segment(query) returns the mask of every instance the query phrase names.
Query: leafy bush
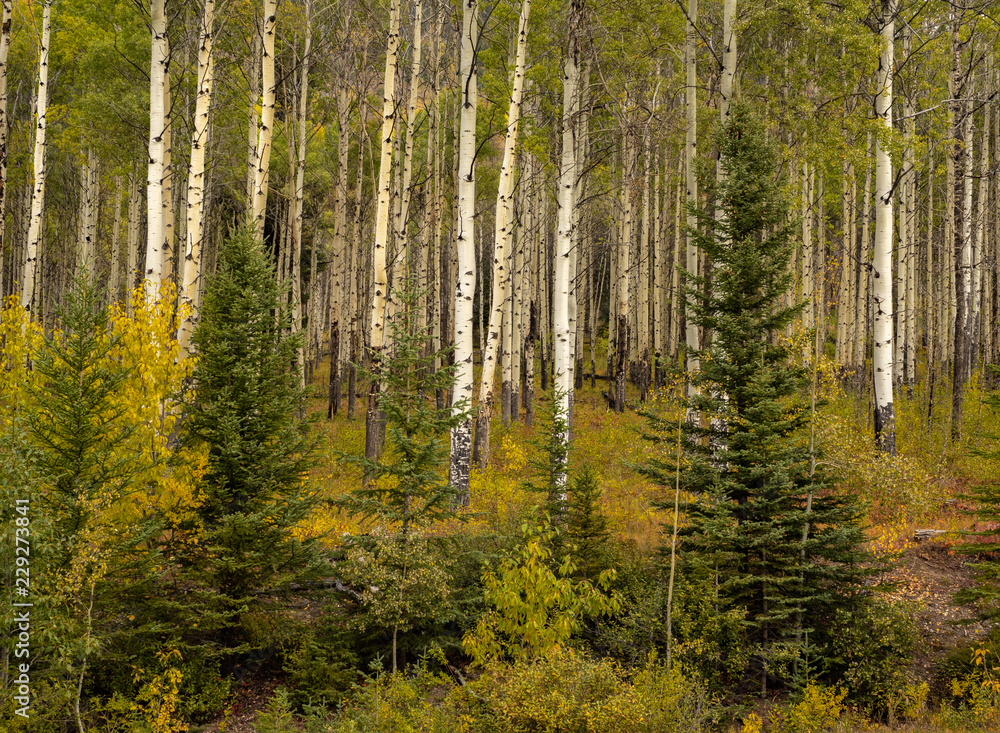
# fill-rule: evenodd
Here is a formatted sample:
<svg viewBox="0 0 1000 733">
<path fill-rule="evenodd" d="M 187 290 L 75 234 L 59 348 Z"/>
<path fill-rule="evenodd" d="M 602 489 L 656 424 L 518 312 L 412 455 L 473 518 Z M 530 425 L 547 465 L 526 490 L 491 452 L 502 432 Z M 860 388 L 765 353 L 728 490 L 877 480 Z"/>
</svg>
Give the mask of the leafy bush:
<svg viewBox="0 0 1000 733">
<path fill-rule="evenodd" d="M 905 607 L 877 598 L 860 600 L 853 612 L 837 609 L 833 626 L 829 631 L 827 662 L 831 677 L 845 686 L 850 702 L 876 716 L 890 716 L 895 714 L 909 684 L 905 671 L 916 643 L 917 636 L 913 621 Z"/>
<path fill-rule="evenodd" d="M 843 703 L 847 693 L 845 689 L 827 688 L 810 682 L 804 689 L 801 700 L 791 706 L 781 714 L 778 729 L 783 733 L 819 733 L 833 728 L 844 710 Z"/>
<path fill-rule="evenodd" d="M 343 617 L 335 612 L 324 612 L 312 623 L 297 630 L 297 643 L 286 653 L 283 670 L 288 676 L 290 701 L 299 709 L 304 709 L 308 706 L 332 706 L 339 703 L 359 676 L 357 669 L 358 659 L 352 648 L 352 637 L 345 627 Z"/>
<path fill-rule="evenodd" d="M 655 663 L 655 657 L 631 680 L 617 663 L 604 659 L 594 659 L 566 648 L 534 663 L 517 663 L 511 666 L 495 665 L 474 686 L 482 701 L 481 716 L 502 732 L 531 731 L 559 733 L 618 733 L 622 731 L 647 731 L 659 733 L 697 732 L 709 719 L 709 702 L 703 687 L 695 681 L 685 678 L 678 670 L 668 671 Z"/>
</svg>

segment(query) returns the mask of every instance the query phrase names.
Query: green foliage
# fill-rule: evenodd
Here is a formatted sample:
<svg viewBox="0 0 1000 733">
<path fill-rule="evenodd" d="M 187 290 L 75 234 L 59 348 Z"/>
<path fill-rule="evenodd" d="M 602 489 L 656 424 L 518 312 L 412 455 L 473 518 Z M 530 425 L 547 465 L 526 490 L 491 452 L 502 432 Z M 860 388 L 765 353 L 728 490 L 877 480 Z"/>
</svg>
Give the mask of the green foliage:
<svg viewBox="0 0 1000 733">
<path fill-rule="evenodd" d="M 825 688 L 819 685 L 811 683 L 805 687 L 800 700 L 783 712 L 777 730 L 781 733 L 818 733 L 833 729 L 844 710 L 845 690 Z"/>
<path fill-rule="evenodd" d="M 576 567 L 571 556 L 567 554 L 556 572 L 548 565 L 553 555 L 549 548 L 555 531 L 547 520 L 537 525 L 525 524 L 523 528 L 524 542 L 517 556 L 509 556 L 502 561 L 496 571 L 488 570 L 483 574 L 484 594 L 489 608 L 474 630 L 465 635 L 463 646 L 478 663 L 507 658 L 523 661 L 545 658 L 557 652 L 581 626 L 584 618 L 618 612 L 622 606 L 618 595 L 608 597 L 588 581 L 572 582 L 571 577 Z M 614 570 L 606 570 L 597 579 L 598 585 L 606 590 L 615 576 Z"/>
<path fill-rule="evenodd" d="M 1000 564 L 995 557 L 1000 548 L 1000 484 L 993 480 L 988 480 L 972 487 L 964 498 L 970 501 L 974 507 L 969 513 L 976 517 L 976 529 L 963 533 L 972 539 L 956 547 L 957 552 L 978 556 L 976 562 L 969 563 L 976 575 L 976 584 L 969 588 L 964 588 L 956 593 L 955 598 L 958 603 L 976 603 L 979 617 L 985 620 L 996 621 L 1000 616 Z M 1000 458 L 999 435 L 988 435 L 991 445 L 973 450 L 973 454 L 995 465 Z M 1000 408 L 1000 392 L 992 392 L 984 398 L 984 402 L 992 409 Z"/>
<path fill-rule="evenodd" d="M 793 644 L 822 623 L 863 575 L 859 511 L 851 499 L 826 492 L 824 474 L 811 470 L 810 449 L 803 433 L 810 416 L 802 396 L 807 371 L 793 363 L 788 347 L 777 337 L 802 308 L 779 305 L 790 285 L 791 225 L 787 220 L 788 205 L 775 174 L 778 159 L 762 125 L 745 104 L 735 104 L 728 124 L 717 137 L 725 179 L 710 196 L 722 202 L 719 219 L 696 211 L 702 230 L 691 232 L 713 263 L 710 287 L 706 278 L 692 278 L 693 318 L 711 334 L 699 355 L 700 371 L 691 377 L 696 390 L 686 406 L 699 417 L 685 422 L 680 489 L 695 498 L 683 506 L 688 521 L 682 532 L 681 556 L 686 575 L 715 583 L 721 611 L 740 610 L 764 673 L 774 673 Z M 675 478 L 675 458 L 646 463 L 639 470 L 672 490 Z M 664 417 L 649 416 L 653 439 L 673 453 L 677 430 Z M 672 497 L 659 506 L 673 509 Z"/>
<path fill-rule="evenodd" d="M 22 327 L 33 366 L 30 375 L 24 374 L 24 403 L 3 396 L 0 441 L 4 458 L 0 463 L 0 515 L 4 532 L 0 560 L 4 570 L 3 589 L 13 594 L 17 576 L 28 594 L 16 598 L 30 603 L 32 718 L 27 730 L 47 730 L 70 723 L 76 703 L 84 710 L 93 685 L 93 673 L 114 657 L 113 650 L 150 632 L 149 622 L 130 612 L 151 592 L 159 574 L 156 553 L 149 549 L 159 524 L 148 516 L 120 513 L 121 506 L 148 490 L 143 480 L 157 456 L 133 451 L 130 442 L 139 426 L 129 421 L 125 387 L 136 364 L 121 361 L 119 348 L 126 335 L 112 323 L 93 288 L 79 280 L 67 294 L 61 329 L 32 343 L 30 324 Z M 4 629 L 13 629 L 13 608 L 8 605 L 1 611 Z M 16 339 L 4 341 L 4 358 L 17 350 Z M 12 665 L 26 660 L 16 656 L 8 643 Z M 28 500 L 15 509 L 15 499 Z"/>
<path fill-rule="evenodd" d="M 358 677 L 358 660 L 352 649 L 352 636 L 346 628 L 344 616 L 336 609 L 335 604 L 328 604 L 315 621 L 297 630 L 295 646 L 286 653 L 283 670 L 288 677 L 290 701 L 299 709 L 315 706 L 331 707 L 339 703 Z"/>
<path fill-rule="evenodd" d="M 194 376 L 196 394 L 184 423 L 184 441 L 207 447 L 207 464 L 198 486 L 201 502 L 197 512 L 202 526 L 200 541 L 187 551 L 187 578 L 200 590 L 195 599 L 207 633 L 213 626 L 223 631 L 222 646 L 235 649 L 250 640 L 238 627 L 241 617 L 265 606 L 257 592 L 316 574 L 320 568 L 312 541 L 299 540 L 291 530 L 316 505 L 305 484 L 313 443 L 300 416 L 304 398 L 297 371 L 290 369 L 298 339 L 286 336 L 287 314 L 272 268 L 249 226 L 232 233 L 221 249 L 216 275 L 208 282 L 199 323 L 193 337 L 199 356 Z"/>
<path fill-rule="evenodd" d="M 685 677 L 677 668 L 670 672 L 656 663 L 653 656 L 630 680 L 622 668 L 613 661 L 592 658 L 563 648 L 545 659 L 529 664 L 522 662 L 507 666 L 492 665 L 485 676 L 474 684 L 482 700 L 481 714 L 500 731 L 543 731 L 555 733 L 614 733 L 627 730 L 669 733 L 698 732 L 709 722 L 711 711 L 707 694 L 697 680 Z"/>
<path fill-rule="evenodd" d="M 385 447 L 377 459 L 341 454 L 342 460 L 362 467 L 367 481 L 338 499 L 338 504 L 350 513 L 400 528 L 403 533 L 455 516 L 459 491 L 448 482 L 444 470 L 448 459 L 450 430 L 468 419 L 469 412 L 461 410 L 453 413 L 450 407 L 439 409 L 435 401 L 436 391 L 448 389 L 454 382 L 456 366 L 448 364 L 435 371 L 435 359 L 443 357 L 449 350 L 433 353 L 428 350 L 429 328 L 417 329 L 419 293 L 411 280 L 397 295 L 401 308 L 395 320 L 388 321 L 390 349 L 376 376 L 383 385 L 378 407 L 385 417 L 386 429 Z"/>
<path fill-rule="evenodd" d="M 277 687 L 266 707 L 257 717 L 254 729 L 260 733 L 294 733 L 298 728 L 294 723 L 293 717 L 289 701 L 289 693 L 286 687 Z"/>
<path fill-rule="evenodd" d="M 596 475 L 590 466 L 586 465 L 571 479 L 566 519 L 566 539 L 574 556 L 578 559 L 577 573 L 584 579 L 599 576 L 602 571 L 608 567 L 608 543 L 611 535 L 607 520 L 599 505 L 602 492 Z"/>
<path fill-rule="evenodd" d="M 906 608 L 875 597 L 867 600 L 859 598 L 854 608 L 850 610 L 839 608 L 829 632 L 827 663 L 829 676 L 847 689 L 848 701 L 874 715 L 895 715 L 909 683 L 906 674 L 917 640 L 917 633 L 912 619 Z"/>
</svg>

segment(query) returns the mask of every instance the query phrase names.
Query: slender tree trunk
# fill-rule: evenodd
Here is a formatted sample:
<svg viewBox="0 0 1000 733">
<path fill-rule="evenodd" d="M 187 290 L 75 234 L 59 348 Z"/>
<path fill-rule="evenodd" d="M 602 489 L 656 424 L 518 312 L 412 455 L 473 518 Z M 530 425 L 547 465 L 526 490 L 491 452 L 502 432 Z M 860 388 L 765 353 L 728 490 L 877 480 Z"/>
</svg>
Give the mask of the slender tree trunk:
<svg viewBox="0 0 1000 733">
<path fill-rule="evenodd" d="M 873 316 L 874 425 L 876 446 L 884 453 L 895 456 L 896 448 L 893 391 L 893 306 L 892 293 L 893 207 L 892 195 L 893 179 L 892 164 L 886 142 L 880 136 L 876 143 L 876 229 L 873 268 L 874 283 L 872 300 Z M 881 53 L 877 80 L 876 113 L 878 123 L 884 127 L 887 133 L 892 131 L 893 46 L 895 3 L 891 0 L 882 0 L 881 34 L 884 45 Z"/>
<path fill-rule="evenodd" d="M 686 82 L 686 147 L 686 202 L 689 207 L 697 207 L 699 203 L 696 172 L 697 136 L 697 69 L 696 62 L 697 44 L 698 0 L 689 0 L 685 50 Z M 699 360 L 693 353 L 700 349 L 700 338 L 699 329 L 692 317 L 693 295 L 689 293 L 686 297 L 685 317 L 686 323 L 686 355 L 687 395 L 689 399 L 696 395 L 692 377 L 699 369 Z M 699 251 L 691 233 L 697 225 L 697 219 L 690 209 L 687 215 L 686 250 L 686 271 L 693 276 L 699 275 Z M 688 421 L 696 421 L 698 416 L 689 410 Z M 689 281 L 687 286 L 694 286 Z"/>
<path fill-rule="evenodd" d="M 275 59 L 275 37 L 277 0 L 263 0 L 263 15 L 261 55 L 262 102 L 254 158 L 254 179 L 251 212 L 258 239 L 263 240 L 265 223 L 270 161 L 275 113 L 276 84 L 274 63 Z"/>
<path fill-rule="evenodd" d="M 479 406 L 473 455 L 473 464 L 482 467 L 488 463 L 490 452 L 490 423 L 493 411 L 495 372 L 501 332 L 501 322 L 508 303 L 508 288 L 511 278 L 508 265 L 515 223 L 513 214 L 514 170 L 514 152 L 516 147 L 524 83 L 527 27 L 530 10 L 530 0 L 523 0 L 515 54 L 514 72 L 497 196 L 492 275 L 492 299 L 480 385 Z"/>
<path fill-rule="evenodd" d="M 457 243 L 458 264 L 454 305 L 454 329 L 455 361 L 457 366 L 452 407 L 454 411 L 470 410 L 474 386 L 473 379 L 473 316 L 472 307 L 476 281 L 475 246 L 475 168 L 476 143 L 475 139 L 478 92 L 478 80 L 475 62 L 479 38 L 478 0 L 462 0 L 463 17 L 459 76 L 461 107 L 458 172 Z M 468 495 L 472 434 L 471 419 L 467 419 L 451 429 L 451 449 L 449 475 L 449 482 L 461 492 L 461 504 L 468 504 Z"/>
<path fill-rule="evenodd" d="M 578 172 L 577 147 L 577 119 L 580 107 L 580 55 L 579 34 L 585 0 L 571 0 L 568 24 L 568 38 L 562 73 L 563 88 L 562 149 L 559 178 L 558 205 L 558 229 L 556 242 L 553 311 L 553 327 L 555 394 L 554 420 L 564 426 L 555 439 L 562 443 L 563 450 L 552 470 L 555 486 L 565 500 L 566 472 L 566 452 L 570 435 L 570 401 L 573 388 L 572 373 L 572 325 L 570 319 L 572 276 L 572 260 L 571 253 L 575 240 L 574 223 L 575 196 Z"/>
<path fill-rule="evenodd" d="M 385 338 L 385 323 L 388 286 L 386 264 L 391 196 L 390 176 L 392 165 L 394 121 L 395 117 L 395 83 L 398 53 L 400 13 L 399 0 L 390 0 L 390 21 L 384 81 L 380 163 L 378 182 L 378 194 L 373 255 L 373 288 L 370 312 L 369 338 L 371 379 L 369 384 L 366 417 L 366 457 L 375 461 L 381 450 L 381 435 L 378 403 L 381 390 L 381 370 L 383 366 L 383 349 Z"/>
<path fill-rule="evenodd" d="M 33 311 L 36 286 L 36 268 L 42 236 L 42 227 L 46 180 L 46 145 L 49 45 L 51 30 L 51 18 L 52 0 L 46 0 L 43 7 L 42 33 L 39 49 L 39 69 L 35 119 L 36 123 L 33 163 L 34 183 L 32 191 L 30 220 L 26 244 L 25 266 L 22 281 L 21 305 L 30 315 Z"/>
<path fill-rule="evenodd" d="M 213 53 L 215 0 L 204 0 L 203 16 L 199 34 L 198 85 L 191 145 L 191 157 L 188 180 L 186 241 L 180 292 L 182 318 L 177 339 L 183 355 L 190 351 L 191 338 L 197 319 L 196 308 L 202 268 L 202 253 L 205 225 L 205 165 L 209 131 L 209 116 L 214 84 L 214 58 Z"/>
<path fill-rule="evenodd" d="M 4 269 L 3 265 L 5 249 L 14 249 L 6 244 L 4 221 L 6 221 L 7 199 L 6 193 L 9 125 L 8 112 L 7 64 L 11 38 L 12 12 L 13 0 L 2 0 L 2 18 L 0 18 L 0 303 L 7 292 L 4 288 Z M 8 256 L 8 262 L 17 262 L 12 256 Z"/>
</svg>

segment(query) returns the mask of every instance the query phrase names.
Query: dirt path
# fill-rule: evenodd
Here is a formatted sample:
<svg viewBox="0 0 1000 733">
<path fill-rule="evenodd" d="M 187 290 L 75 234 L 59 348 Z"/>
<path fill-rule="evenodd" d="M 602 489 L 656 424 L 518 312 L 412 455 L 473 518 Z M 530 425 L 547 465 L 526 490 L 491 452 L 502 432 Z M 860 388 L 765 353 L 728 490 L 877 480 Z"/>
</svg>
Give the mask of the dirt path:
<svg viewBox="0 0 1000 733">
<path fill-rule="evenodd" d="M 897 583 L 897 588 L 888 594 L 891 598 L 915 604 L 915 617 L 919 638 L 911 672 L 916 679 L 932 682 L 933 667 L 956 647 L 973 643 L 985 636 L 987 627 L 982 623 L 960 624 L 955 623 L 974 617 L 973 608 L 955 605 L 952 595 L 960 589 L 972 585 L 972 575 L 965 556 L 955 554 L 948 542 L 941 540 L 928 540 L 906 550 L 899 565 L 886 575 L 888 579 Z"/>
</svg>

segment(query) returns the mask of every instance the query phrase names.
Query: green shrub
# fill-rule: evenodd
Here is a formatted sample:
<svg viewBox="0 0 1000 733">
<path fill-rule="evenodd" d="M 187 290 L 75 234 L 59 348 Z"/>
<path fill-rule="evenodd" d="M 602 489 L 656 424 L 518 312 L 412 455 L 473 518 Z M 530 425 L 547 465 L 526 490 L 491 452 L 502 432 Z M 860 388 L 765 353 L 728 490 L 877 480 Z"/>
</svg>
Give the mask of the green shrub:
<svg viewBox="0 0 1000 733">
<path fill-rule="evenodd" d="M 851 703 L 879 717 L 894 715 L 909 685 L 905 670 L 911 658 L 917 637 L 912 618 L 902 604 L 894 604 L 878 598 L 858 602 L 853 614 L 844 609 L 838 609 L 830 632 L 827 663 L 832 677 L 845 686 Z"/>
<path fill-rule="evenodd" d="M 283 669 L 288 676 L 291 702 L 299 709 L 304 709 L 308 706 L 333 706 L 341 701 L 358 677 L 358 659 L 352 648 L 352 636 L 341 626 L 342 620 L 334 614 L 323 614 L 314 625 L 300 629 L 299 641 L 286 655 Z"/>
<path fill-rule="evenodd" d="M 607 659 L 594 659 L 571 650 L 562 650 L 548 658 L 532 663 L 491 666 L 487 675 L 474 683 L 475 692 L 481 700 L 480 714 L 485 729 L 506 732 L 533 731 L 552 733 L 619 733 L 623 731 L 666 733 L 698 732 L 709 720 L 709 704 L 704 688 L 695 681 L 684 677 L 677 668 L 670 672 L 655 663 L 655 657 L 630 680 L 620 665 Z"/>
</svg>

